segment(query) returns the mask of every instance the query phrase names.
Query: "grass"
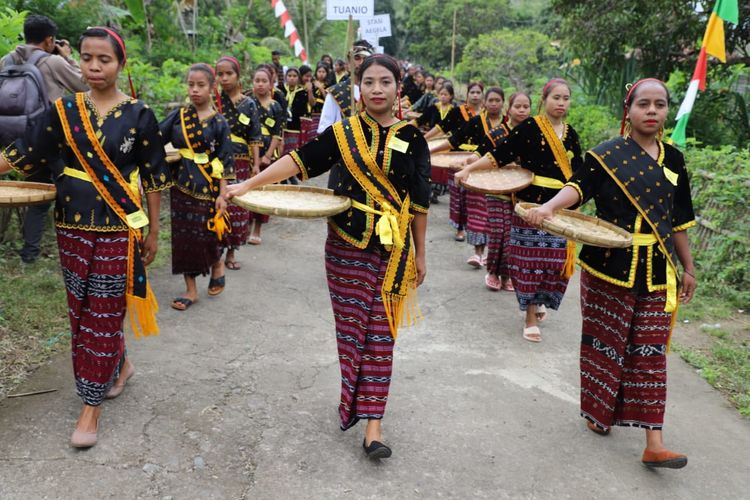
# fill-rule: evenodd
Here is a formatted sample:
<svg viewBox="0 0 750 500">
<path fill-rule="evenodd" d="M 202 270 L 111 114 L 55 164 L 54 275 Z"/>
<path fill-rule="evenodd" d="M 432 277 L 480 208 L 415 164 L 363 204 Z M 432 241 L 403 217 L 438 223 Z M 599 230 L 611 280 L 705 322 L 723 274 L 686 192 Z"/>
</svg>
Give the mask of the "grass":
<svg viewBox="0 0 750 500">
<path fill-rule="evenodd" d="M 708 383 L 728 396 L 731 402 L 736 405 L 742 415 L 750 419 L 750 342 L 733 338 L 727 331 L 723 336 L 713 341 L 709 349 L 705 352 L 692 348 L 687 348 L 676 343 L 674 349 L 687 362 L 698 369 L 700 374 Z"/>
<path fill-rule="evenodd" d="M 51 212 L 42 242 L 42 256 L 32 265 L 23 265 L 17 253 L 23 243 L 15 214 L 6 233 L 7 242 L 0 243 L 0 399 L 10 393 L 36 368 L 45 362 L 54 354 L 68 349 L 70 337 L 66 295 L 60 268 L 55 233 L 50 220 Z M 170 245 L 170 227 L 168 198 L 162 203 L 161 228 L 159 236 L 159 250 L 152 267 L 162 267 L 169 261 Z"/>
<path fill-rule="evenodd" d="M 56 352 L 67 347 L 70 338 L 65 291 L 59 266 L 54 232 L 50 223 L 43 238 L 42 256 L 32 265 L 22 264 L 17 252 L 22 242 L 17 225 L 14 220 L 6 235 L 10 241 L 0 244 L 0 397 L 9 393 L 34 369 Z"/>
</svg>

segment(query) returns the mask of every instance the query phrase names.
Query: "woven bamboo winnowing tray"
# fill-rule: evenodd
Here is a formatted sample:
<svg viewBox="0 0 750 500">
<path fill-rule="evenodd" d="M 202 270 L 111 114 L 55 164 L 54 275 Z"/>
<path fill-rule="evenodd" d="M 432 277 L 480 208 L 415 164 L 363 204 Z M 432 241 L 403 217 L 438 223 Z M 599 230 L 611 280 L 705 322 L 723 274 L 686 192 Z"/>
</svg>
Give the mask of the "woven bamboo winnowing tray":
<svg viewBox="0 0 750 500">
<path fill-rule="evenodd" d="M 56 196 L 56 187 L 52 184 L 18 181 L 0 181 L 0 207 L 16 207 L 34 205 L 47 203 L 54 200 Z"/>
<path fill-rule="evenodd" d="M 490 169 L 474 171 L 461 184 L 468 190 L 486 194 L 505 194 L 519 191 L 529 186 L 533 182 L 534 174 L 530 171 L 514 164 L 510 164 L 498 169 L 494 168 Z"/>
<path fill-rule="evenodd" d="M 292 218 L 315 218 L 332 216 L 347 210 L 351 207 L 351 199 L 344 196 L 335 195 L 333 191 L 329 189 L 310 186 L 290 185 L 268 185 L 251 191 L 239 197 L 231 198 L 234 204 L 257 213 Z"/>
<path fill-rule="evenodd" d="M 470 157 L 476 157 L 476 154 L 472 152 L 465 152 L 458 151 L 454 152 L 440 152 L 431 154 L 431 164 L 433 167 L 446 168 L 453 170 L 461 170 L 466 159 Z"/>
<path fill-rule="evenodd" d="M 632 235 L 622 228 L 598 218 L 586 215 L 570 210 L 563 209 L 557 211 L 552 218 L 544 221 L 541 226 L 543 230 L 559 236 L 574 240 L 580 243 L 607 248 L 624 248 L 632 246 Z M 538 204 L 524 202 L 516 203 L 515 212 L 524 219 L 528 209 L 539 207 Z"/>
</svg>

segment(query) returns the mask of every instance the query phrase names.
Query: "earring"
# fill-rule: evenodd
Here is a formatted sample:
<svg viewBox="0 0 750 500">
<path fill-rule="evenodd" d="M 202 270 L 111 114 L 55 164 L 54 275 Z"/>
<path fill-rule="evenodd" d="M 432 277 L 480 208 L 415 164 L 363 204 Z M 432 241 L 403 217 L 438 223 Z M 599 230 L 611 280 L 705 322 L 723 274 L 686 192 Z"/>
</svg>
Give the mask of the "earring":
<svg viewBox="0 0 750 500">
<path fill-rule="evenodd" d="M 631 131 L 632 130 L 631 125 L 629 118 L 626 118 L 626 122 L 625 123 L 623 137 L 627 139 L 628 138 L 630 137 Z"/>
</svg>

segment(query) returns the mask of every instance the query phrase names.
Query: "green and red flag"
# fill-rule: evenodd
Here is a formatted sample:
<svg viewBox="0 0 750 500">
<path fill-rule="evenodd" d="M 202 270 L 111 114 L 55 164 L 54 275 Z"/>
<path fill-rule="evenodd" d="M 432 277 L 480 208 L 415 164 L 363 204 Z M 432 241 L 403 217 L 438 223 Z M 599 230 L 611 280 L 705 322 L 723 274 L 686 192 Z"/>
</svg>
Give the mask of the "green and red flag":
<svg viewBox="0 0 750 500">
<path fill-rule="evenodd" d="M 730 22 L 737 25 L 739 20 L 738 0 L 718 0 L 715 4 L 705 31 L 696 67 L 684 99 L 678 111 L 676 119 L 677 123 L 669 141 L 681 146 L 686 145 L 686 129 L 690 114 L 699 90 L 705 91 L 708 55 L 714 56 L 722 62 L 726 62 L 724 22 Z"/>
</svg>

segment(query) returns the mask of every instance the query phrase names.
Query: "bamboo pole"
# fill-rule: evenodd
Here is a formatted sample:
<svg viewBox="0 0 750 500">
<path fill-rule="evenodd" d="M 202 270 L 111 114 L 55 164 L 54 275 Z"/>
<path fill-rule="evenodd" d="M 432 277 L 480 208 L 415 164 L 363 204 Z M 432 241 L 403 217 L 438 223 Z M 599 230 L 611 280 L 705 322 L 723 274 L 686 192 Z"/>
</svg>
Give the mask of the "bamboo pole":
<svg viewBox="0 0 750 500">
<path fill-rule="evenodd" d="M 347 38 L 346 50 L 348 55 L 348 60 L 350 75 L 350 83 L 351 87 L 350 94 L 350 116 L 354 116 L 356 113 L 355 89 L 356 81 L 355 83 L 354 60 L 353 53 L 351 49 L 354 39 L 354 27 L 352 14 L 350 14 L 348 19 Z"/>
<path fill-rule="evenodd" d="M 457 17 L 457 8 L 454 7 L 453 18 L 452 38 L 451 61 L 451 76 L 453 79 L 454 73 L 455 59 L 456 39 Z"/>
<path fill-rule="evenodd" d="M 308 34 L 308 27 L 306 10 L 306 6 L 307 0 L 302 0 L 302 12 L 303 18 L 304 40 L 304 45 L 308 55 L 308 57 L 311 57 L 311 49 L 309 45 Z"/>
</svg>

